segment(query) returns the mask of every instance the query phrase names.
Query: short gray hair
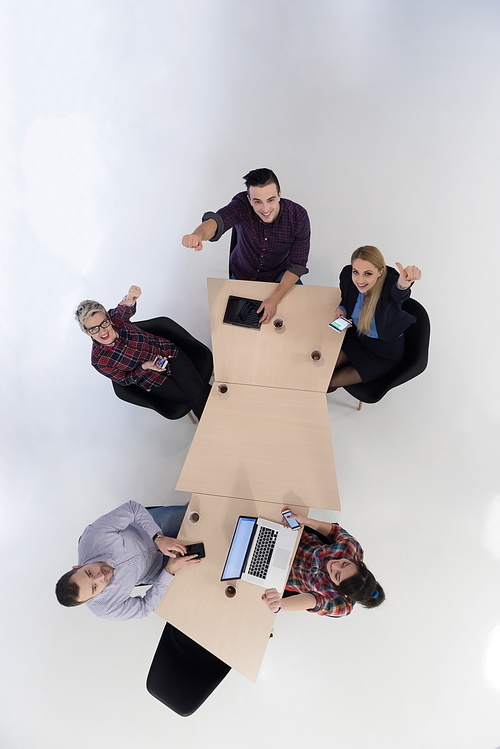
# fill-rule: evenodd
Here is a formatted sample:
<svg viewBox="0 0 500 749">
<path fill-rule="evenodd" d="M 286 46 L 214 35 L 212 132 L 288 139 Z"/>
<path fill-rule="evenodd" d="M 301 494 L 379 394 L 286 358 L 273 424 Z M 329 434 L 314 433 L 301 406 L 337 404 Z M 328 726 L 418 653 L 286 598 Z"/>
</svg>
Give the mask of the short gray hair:
<svg viewBox="0 0 500 749">
<path fill-rule="evenodd" d="M 78 322 L 80 327 L 83 332 L 87 332 L 84 324 L 87 319 L 98 312 L 103 312 L 107 317 L 107 311 L 103 305 L 93 300 L 83 300 L 78 306 L 75 312 L 75 317 Z"/>
</svg>

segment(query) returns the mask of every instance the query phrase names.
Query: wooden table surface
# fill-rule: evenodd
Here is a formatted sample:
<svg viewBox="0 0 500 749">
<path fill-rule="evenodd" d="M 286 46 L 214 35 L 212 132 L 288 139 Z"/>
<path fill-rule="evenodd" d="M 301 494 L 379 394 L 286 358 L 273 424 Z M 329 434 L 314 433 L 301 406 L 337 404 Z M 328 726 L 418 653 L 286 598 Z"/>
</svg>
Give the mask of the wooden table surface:
<svg viewBox="0 0 500 749">
<path fill-rule="evenodd" d="M 333 371 L 344 336 L 328 326 L 340 301 L 340 290 L 336 288 L 312 286 L 294 286 L 278 306 L 277 316 L 283 319 L 284 327 L 278 332 L 271 323 L 262 325 L 259 331 L 222 323 L 229 295 L 240 296 L 260 300 L 267 298 L 278 285 L 269 283 L 220 279 L 207 279 L 214 360 L 215 380 L 226 382 L 315 391 L 325 393 Z M 324 357 L 319 361 L 312 361 L 311 356 L 312 350 L 320 350 Z"/>
<path fill-rule="evenodd" d="M 227 497 L 194 494 L 192 498 L 178 536 L 181 543 L 194 543 L 203 541 L 207 557 L 198 564 L 185 568 L 178 573 L 156 609 L 158 615 L 179 629 L 251 681 L 255 681 L 267 646 L 275 617 L 261 599 L 263 588 L 241 580 L 232 582 L 237 592 L 234 598 L 227 598 L 224 591 L 229 583 L 219 581 L 238 517 L 245 514 L 280 522 L 282 506 Z M 199 523 L 192 525 L 188 519 L 189 513 L 195 510 L 199 512 Z M 296 532 L 298 546 L 301 531 Z M 303 507 L 291 507 L 296 510 L 304 511 Z"/>
<path fill-rule="evenodd" d="M 220 394 L 215 381 L 176 487 L 178 490 L 282 504 L 293 503 L 298 506 L 339 510 L 340 506 L 326 399 L 324 393 L 228 383 L 226 394 Z"/>
</svg>

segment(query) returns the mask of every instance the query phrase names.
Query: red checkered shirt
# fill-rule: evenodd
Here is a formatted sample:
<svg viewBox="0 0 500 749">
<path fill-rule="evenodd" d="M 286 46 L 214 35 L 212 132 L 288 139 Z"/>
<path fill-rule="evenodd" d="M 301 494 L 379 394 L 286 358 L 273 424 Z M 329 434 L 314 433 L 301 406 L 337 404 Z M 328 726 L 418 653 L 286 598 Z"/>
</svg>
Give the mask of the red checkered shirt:
<svg viewBox="0 0 500 749">
<path fill-rule="evenodd" d="M 314 595 L 316 602 L 316 606 L 308 611 L 333 617 L 341 617 L 351 613 L 354 603 L 345 600 L 338 592 L 334 586 L 330 577 L 324 568 L 326 562 L 331 559 L 346 558 L 356 562 L 363 561 L 363 550 L 358 542 L 335 522 L 328 537 L 332 544 L 325 545 L 314 535 L 304 529 L 285 589 Z"/>
<path fill-rule="evenodd" d="M 131 306 L 119 304 L 116 308 L 109 310 L 108 314 L 118 335 L 114 343 L 110 345 L 101 344 L 93 340 L 91 364 L 102 374 L 108 377 L 115 382 L 125 386 L 134 384 L 148 391 L 155 386 L 160 386 L 170 374 L 169 366 L 165 369 L 165 373 L 142 369 L 142 363 L 152 361 L 158 356 L 173 358 L 177 356 L 177 347 L 167 340 L 150 334 L 129 322 L 130 317 L 135 314 L 136 308 L 135 304 Z"/>
</svg>

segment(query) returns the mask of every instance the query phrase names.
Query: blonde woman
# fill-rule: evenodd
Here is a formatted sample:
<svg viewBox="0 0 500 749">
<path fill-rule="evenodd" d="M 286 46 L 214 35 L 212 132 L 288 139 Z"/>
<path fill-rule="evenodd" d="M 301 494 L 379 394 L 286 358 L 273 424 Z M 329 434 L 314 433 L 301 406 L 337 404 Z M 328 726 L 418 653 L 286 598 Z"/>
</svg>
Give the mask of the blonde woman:
<svg viewBox="0 0 500 749">
<path fill-rule="evenodd" d="M 397 270 L 386 265 L 380 250 L 372 246 L 359 247 L 351 256 L 351 265 L 344 267 L 340 275 L 341 303 L 337 309 L 335 317 L 346 317 L 353 323 L 346 331 L 341 351 L 332 376 L 328 393 L 336 388 L 376 379 L 386 374 L 400 362 L 404 353 L 404 331 L 417 319 L 402 309 L 402 304 L 410 295 L 410 288 L 415 281 L 421 279 L 421 271 L 415 266 L 404 267 L 396 262 Z"/>
</svg>

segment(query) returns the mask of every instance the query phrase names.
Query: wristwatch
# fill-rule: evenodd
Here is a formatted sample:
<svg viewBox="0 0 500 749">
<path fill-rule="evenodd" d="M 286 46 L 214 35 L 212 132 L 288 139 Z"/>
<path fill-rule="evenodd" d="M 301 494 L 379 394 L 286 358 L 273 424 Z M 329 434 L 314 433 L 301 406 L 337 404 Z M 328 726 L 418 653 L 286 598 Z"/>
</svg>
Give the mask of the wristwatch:
<svg viewBox="0 0 500 749">
<path fill-rule="evenodd" d="M 161 532 L 159 532 L 155 534 L 152 539 L 154 543 L 158 537 L 159 538 L 164 537 L 164 534 Z"/>
</svg>

